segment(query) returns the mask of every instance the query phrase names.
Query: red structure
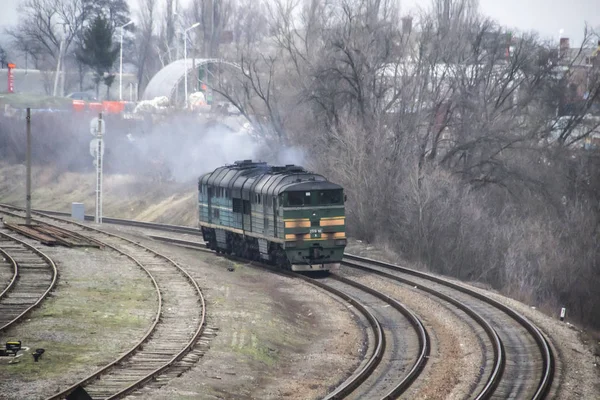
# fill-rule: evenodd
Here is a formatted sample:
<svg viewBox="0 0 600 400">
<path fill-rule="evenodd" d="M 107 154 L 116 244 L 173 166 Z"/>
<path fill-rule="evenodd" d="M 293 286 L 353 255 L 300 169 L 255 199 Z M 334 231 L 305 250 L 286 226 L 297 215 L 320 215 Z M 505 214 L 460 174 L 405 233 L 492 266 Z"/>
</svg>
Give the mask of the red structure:
<svg viewBox="0 0 600 400">
<path fill-rule="evenodd" d="M 12 72 L 12 68 L 13 70 L 16 66 L 16 65 L 12 63 L 8 63 L 8 75 L 7 73 L 8 81 L 8 92 L 10 93 L 14 93 L 14 78 Z"/>
</svg>

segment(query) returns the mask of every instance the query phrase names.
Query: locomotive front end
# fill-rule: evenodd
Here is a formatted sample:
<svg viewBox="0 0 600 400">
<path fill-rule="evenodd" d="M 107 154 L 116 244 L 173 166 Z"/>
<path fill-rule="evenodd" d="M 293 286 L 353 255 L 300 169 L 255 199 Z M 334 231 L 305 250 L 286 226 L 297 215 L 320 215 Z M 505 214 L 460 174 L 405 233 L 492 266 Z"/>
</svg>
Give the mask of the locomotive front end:
<svg viewBox="0 0 600 400">
<path fill-rule="evenodd" d="M 346 244 L 344 198 L 343 189 L 339 186 L 330 182 L 304 182 L 288 188 L 281 195 L 283 215 L 285 243 L 284 248 L 292 270 L 297 271 L 325 271 L 339 268 Z"/>
</svg>

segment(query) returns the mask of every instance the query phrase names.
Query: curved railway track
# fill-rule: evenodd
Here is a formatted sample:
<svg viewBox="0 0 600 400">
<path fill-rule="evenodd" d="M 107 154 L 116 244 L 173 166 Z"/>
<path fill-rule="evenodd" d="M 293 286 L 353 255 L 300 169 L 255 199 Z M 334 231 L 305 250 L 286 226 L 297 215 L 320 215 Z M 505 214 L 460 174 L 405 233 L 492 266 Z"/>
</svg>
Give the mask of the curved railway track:
<svg viewBox="0 0 600 400">
<path fill-rule="evenodd" d="M 381 397 L 376 396 L 384 389 L 375 387 L 369 388 L 367 384 L 360 382 L 363 387 L 353 392 L 344 393 L 353 398 L 357 392 L 362 391 L 358 398 L 379 398 L 392 399 L 404 393 L 418 376 L 425 364 L 430 351 L 429 337 L 420 319 L 401 305 L 393 298 L 355 281 L 336 274 L 331 274 L 330 278 L 355 287 L 366 294 L 374 296 L 390 305 L 403 313 L 420 336 L 419 341 L 425 344 L 419 348 L 421 353 L 410 372 L 404 378 L 396 376 L 396 387 Z M 488 377 L 474 388 L 472 398 L 479 400 L 490 398 L 502 376 L 505 363 L 505 356 L 502 343 L 497 333 L 484 317 L 465 304 L 431 288 L 421 287 L 426 292 L 447 302 L 461 310 L 479 326 L 485 337 L 480 340 L 489 342 L 489 350 L 493 355 L 492 360 L 484 368 L 490 371 Z M 150 238 L 204 251 L 213 252 L 205 247 L 203 243 L 196 242 L 169 237 L 149 235 Z M 415 283 L 374 269 L 372 273 L 404 283 L 415 287 Z M 399 338 L 396 332 L 388 332 L 388 336 L 397 341 L 403 341 L 402 336 L 410 336 L 411 332 L 402 332 Z M 392 369 L 395 362 L 403 360 L 392 360 L 386 367 L 387 371 Z M 299 278 L 315 283 L 315 280 L 296 273 Z M 385 378 L 385 371 L 379 374 L 380 379 L 388 379 L 384 384 L 389 384 L 390 378 Z M 347 296 L 347 291 L 341 291 L 340 297 Z M 367 300 L 362 303 L 374 304 L 374 300 Z M 386 306 L 374 306 L 378 311 Z M 323 280 L 316 280 L 316 284 L 323 284 Z M 335 390 L 330 396 L 337 395 Z M 353 298 L 360 298 L 359 294 Z M 397 326 L 403 328 L 402 324 Z"/>
<path fill-rule="evenodd" d="M 31 310 L 40 304 L 47 296 L 56 284 L 58 273 L 56 266 L 50 257 L 26 242 L 0 231 L 0 256 L 4 260 L 2 263 L 5 270 L 12 269 L 12 276 L 0 294 L 0 331 L 4 331 L 22 318 Z"/>
<path fill-rule="evenodd" d="M 347 254 L 347 258 L 356 260 L 363 263 L 378 265 L 387 269 L 406 271 L 412 279 L 354 263 L 345 261 L 344 264 L 413 287 L 417 287 L 421 290 L 453 305 L 465 313 L 482 328 L 485 333 L 493 359 L 481 368 L 486 371 L 482 375 L 488 377 L 480 382 L 472 392 L 472 397 L 476 399 L 488 399 L 523 398 L 540 399 L 548 397 L 554 372 L 554 357 L 547 340 L 535 326 L 510 308 L 470 289 L 461 286 L 447 280 L 416 271 L 381 262 Z M 203 248 L 203 244 L 180 239 L 149 235 L 154 239 L 166 241 L 193 248 Z M 426 284 L 429 279 L 437 285 Z M 538 340 L 542 343 L 541 347 L 536 344 Z M 420 280 L 415 280 L 420 276 L 424 278 Z"/>
<path fill-rule="evenodd" d="M 292 272 L 283 272 L 268 266 L 263 267 L 296 277 L 330 292 L 353 305 L 369 322 L 372 332 L 369 336 L 372 342 L 367 357 L 355 372 L 323 399 L 356 398 L 393 399 L 405 392 L 421 373 L 428 359 L 431 346 L 428 334 L 421 320 L 412 312 L 396 300 L 380 292 L 345 277 L 334 275 L 318 279 Z M 155 239 L 213 253 L 201 243 L 159 236 L 149 236 Z M 223 256 L 230 258 L 236 258 L 231 256 Z"/>
<path fill-rule="evenodd" d="M 386 351 L 382 354 L 377 367 L 358 385 L 344 397 L 361 399 L 370 398 L 393 399 L 405 392 L 414 380 L 419 376 L 427 362 L 430 351 L 429 336 L 422 322 L 418 317 L 399 302 L 380 292 L 347 278 L 335 275 L 325 278 L 325 284 L 330 287 L 359 299 L 364 304 L 368 304 L 383 330 L 383 338 Z M 325 398 L 340 398 L 337 390 Z"/>
<path fill-rule="evenodd" d="M 353 255 L 346 254 L 346 258 L 356 262 L 343 261 L 343 265 L 386 276 L 397 281 L 401 281 L 429 292 L 434 290 L 465 305 L 474 310 L 486 320 L 497 333 L 502 344 L 504 356 L 506 361 L 500 375 L 496 377 L 496 388 L 483 398 L 496 398 L 500 399 L 513 398 L 542 399 L 547 397 L 551 388 L 554 372 L 554 356 L 548 341 L 538 328 L 521 315 L 510 308 L 476 291 L 438 277 L 425 273 L 383 262 Z M 383 272 L 382 268 L 391 273 Z M 405 277 L 411 276 L 410 280 Z"/>
<path fill-rule="evenodd" d="M 114 250 L 130 259 L 148 274 L 157 292 L 157 311 L 152 325 L 144 337 L 133 347 L 118 359 L 64 390 L 48 399 L 63 399 L 80 385 L 95 399 L 116 399 L 133 392 L 165 372 L 180 372 L 190 367 L 202 354 L 202 349 L 196 349 L 190 353 L 203 332 L 205 319 L 205 302 L 199 287 L 190 275 L 174 261 L 165 256 L 123 237 L 114 235 L 73 222 L 56 219 L 62 227 L 91 238 Z M 4 211 L 2 206 L 0 212 L 11 215 L 21 217 L 19 213 Z"/>
<path fill-rule="evenodd" d="M 510 308 L 478 292 L 436 276 L 378 261 L 346 254 L 346 266 L 351 259 L 354 265 L 370 273 L 385 276 L 389 279 L 415 286 L 460 308 L 478 323 L 485 330 L 494 353 L 494 360 L 488 368 L 488 379 L 481 383 L 476 395 L 476 399 L 501 398 L 521 398 L 542 399 L 547 397 L 552 387 L 555 361 L 550 344 L 540 330 L 525 318 Z M 133 221 L 111 218 L 104 218 L 104 222 L 200 236 L 198 230 L 190 227 Z M 199 243 L 190 242 L 186 244 L 186 240 L 172 239 L 179 244 L 194 247 Z M 338 398 L 334 391 L 331 398 Z M 57 214 L 68 215 L 63 213 L 52 213 Z"/>
</svg>

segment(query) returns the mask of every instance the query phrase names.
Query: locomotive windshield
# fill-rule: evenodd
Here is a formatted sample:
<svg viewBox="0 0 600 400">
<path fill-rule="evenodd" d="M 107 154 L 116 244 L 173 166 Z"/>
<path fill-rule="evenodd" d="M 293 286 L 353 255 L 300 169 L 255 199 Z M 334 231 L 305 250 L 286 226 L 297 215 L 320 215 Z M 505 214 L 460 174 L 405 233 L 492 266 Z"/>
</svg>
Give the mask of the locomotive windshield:
<svg viewBox="0 0 600 400">
<path fill-rule="evenodd" d="M 343 205 L 342 194 L 342 190 L 338 189 L 336 190 L 301 191 L 294 191 L 286 192 L 287 196 L 286 206 L 294 207 L 305 206 L 337 205 Z"/>
<path fill-rule="evenodd" d="M 311 205 L 311 192 L 297 191 L 295 192 L 287 192 L 287 206 L 296 206 Z"/>
<path fill-rule="evenodd" d="M 335 205 L 342 204 L 342 190 L 324 190 L 322 191 L 318 191 L 318 205 Z"/>
</svg>

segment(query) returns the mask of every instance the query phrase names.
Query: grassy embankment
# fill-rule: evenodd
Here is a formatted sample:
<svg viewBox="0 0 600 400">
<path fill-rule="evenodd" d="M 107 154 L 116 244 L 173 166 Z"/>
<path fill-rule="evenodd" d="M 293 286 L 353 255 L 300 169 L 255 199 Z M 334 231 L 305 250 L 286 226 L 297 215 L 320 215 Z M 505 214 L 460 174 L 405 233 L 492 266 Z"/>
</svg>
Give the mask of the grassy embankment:
<svg viewBox="0 0 600 400">
<path fill-rule="evenodd" d="M 136 177 L 129 175 L 104 175 L 103 214 L 106 216 L 193 226 L 196 226 L 196 195 L 194 182 L 182 183 L 163 182 L 159 183 L 153 182 L 149 179 Z M 32 167 L 32 208 L 70 212 L 72 202 L 84 203 L 86 214 L 93 214 L 95 206 L 95 174 L 59 173 L 50 167 Z M 0 163 L 0 202 L 23 206 L 25 202 L 25 167 L 21 165 L 8 165 Z"/>
<path fill-rule="evenodd" d="M 8 332 L 9 339 L 22 340 L 24 345 L 36 348 L 44 348 L 43 362 L 36 363 L 29 354 L 25 354 L 18 363 L 10 366 L 11 379 L 25 381 L 50 379 L 75 370 L 91 370 L 112 360 L 119 354 L 133 346 L 134 342 L 142 337 L 153 317 L 156 307 L 156 296 L 146 277 L 141 271 L 136 279 L 106 278 L 102 271 L 88 270 L 83 274 L 74 269 L 68 269 L 61 265 L 61 276 L 54 296 L 50 297 L 21 324 Z M 77 249 L 73 251 L 84 253 L 79 256 L 96 258 L 100 251 Z"/>
</svg>

